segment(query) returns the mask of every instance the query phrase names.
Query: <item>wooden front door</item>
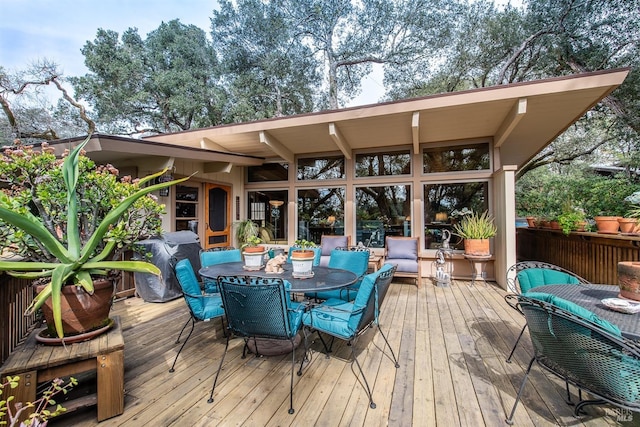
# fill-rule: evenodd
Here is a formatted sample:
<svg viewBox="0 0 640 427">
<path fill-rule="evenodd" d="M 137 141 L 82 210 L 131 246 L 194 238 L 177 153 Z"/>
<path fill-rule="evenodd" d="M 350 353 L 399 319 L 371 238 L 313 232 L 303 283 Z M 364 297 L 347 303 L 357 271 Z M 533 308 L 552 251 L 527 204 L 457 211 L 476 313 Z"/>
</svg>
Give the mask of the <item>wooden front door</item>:
<svg viewBox="0 0 640 427">
<path fill-rule="evenodd" d="M 232 244 L 231 233 L 232 224 L 231 217 L 231 187 L 214 184 L 205 184 L 205 239 L 202 246 L 206 249 L 217 246 L 228 246 Z"/>
</svg>

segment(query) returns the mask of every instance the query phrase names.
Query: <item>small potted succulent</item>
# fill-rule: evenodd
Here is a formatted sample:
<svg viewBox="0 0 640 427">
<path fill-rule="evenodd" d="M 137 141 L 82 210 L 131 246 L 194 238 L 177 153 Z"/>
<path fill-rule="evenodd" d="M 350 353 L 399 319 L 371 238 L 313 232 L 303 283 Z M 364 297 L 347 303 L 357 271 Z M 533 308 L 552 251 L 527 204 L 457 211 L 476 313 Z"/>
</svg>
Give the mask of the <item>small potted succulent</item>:
<svg viewBox="0 0 640 427">
<path fill-rule="evenodd" d="M 265 247 L 261 245 L 262 241 L 258 236 L 249 236 L 245 241 L 241 248 L 244 256 L 244 268 L 247 270 L 258 270 L 262 268 L 264 264 L 264 256 L 267 251 Z"/>
<path fill-rule="evenodd" d="M 308 277 L 313 276 L 313 264 L 317 254 L 320 250 L 314 242 L 303 239 L 299 239 L 294 242 L 294 246 L 291 249 L 291 259 L 293 270 L 293 275 L 296 277 Z"/>
<path fill-rule="evenodd" d="M 490 249 L 489 238 L 494 237 L 497 233 L 497 229 L 494 223 L 493 217 L 489 215 L 485 210 L 482 214 L 472 213 L 464 216 L 460 222 L 454 225 L 455 234 L 464 239 L 465 254 L 473 256 L 490 256 Z"/>
</svg>

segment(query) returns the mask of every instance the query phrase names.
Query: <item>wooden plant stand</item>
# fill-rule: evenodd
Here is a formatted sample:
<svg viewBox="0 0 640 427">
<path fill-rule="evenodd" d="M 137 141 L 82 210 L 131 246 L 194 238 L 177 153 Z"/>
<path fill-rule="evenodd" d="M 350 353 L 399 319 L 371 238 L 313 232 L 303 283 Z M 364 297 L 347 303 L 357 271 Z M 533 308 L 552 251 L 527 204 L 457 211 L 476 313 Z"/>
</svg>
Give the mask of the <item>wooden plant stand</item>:
<svg viewBox="0 0 640 427">
<path fill-rule="evenodd" d="M 24 343 L 15 350 L 0 369 L 0 377 L 3 381 L 7 375 L 20 375 L 19 386 L 12 390 L 8 387 L 3 390 L 2 399 L 14 395 L 17 402 L 32 402 L 36 400 L 37 385 L 58 378 L 71 376 L 90 371 L 96 372 L 97 382 L 97 393 L 62 404 L 68 411 L 97 404 L 97 420 L 101 421 L 123 413 L 124 407 L 124 343 L 119 316 L 113 316 L 114 324 L 109 331 L 92 340 L 61 346 L 51 346 L 38 343 L 35 336 L 40 330 L 33 331 Z"/>
</svg>

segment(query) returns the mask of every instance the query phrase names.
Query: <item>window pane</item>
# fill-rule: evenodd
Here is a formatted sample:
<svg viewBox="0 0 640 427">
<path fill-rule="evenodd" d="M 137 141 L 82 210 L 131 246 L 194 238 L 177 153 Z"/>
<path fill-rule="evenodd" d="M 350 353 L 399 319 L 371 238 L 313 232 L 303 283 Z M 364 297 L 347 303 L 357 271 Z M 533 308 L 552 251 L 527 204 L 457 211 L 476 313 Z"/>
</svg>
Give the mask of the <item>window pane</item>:
<svg viewBox="0 0 640 427">
<path fill-rule="evenodd" d="M 423 150 L 423 161 L 424 173 L 460 171 L 479 170 L 489 169 L 490 165 L 489 148 L 489 144 L 474 144 L 472 145 L 467 145 L 448 147 L 429 148 Z"/>
<path fill-rule="evenodd" d="M 332 188 L 306 189 L 298 190 L 298 238 L 308 240 L 319 244 L 322 234 L 327 234 L 344 235 L 344 211 L 345 189 L 344 187 Z"/>
<path fill-rule="evenodd" d="M 254 166 L 248 167 L 248 182 L 280 181 L 288 181 L 288 163 L 267 163 L 260 166 Z"/>
<path fill-rule="evenodd" d="M 288 191 L 283 190 L 277 191 L 253 191 L 248 193 L 248 218 L 259 224 L 261 228 L 261 237 L 265 243 L 279 243 L 286 242 L 287 238 L 287 225 L 288 221 L 287 214 L 287 209 Z"/>
<path fill-rule="evenodd" d="M 386 235 L 411 236 L 410 209 L 410 185 L 395 185 L 393 186 L 367 187 L 358 187 L 355 192 L 356 202 L 356 243 L 362 242 L 366 246 L 380 248 L 384 247 L 384 240 Z"/>
<path fill-rule="evenodd" d="M 374 153 L 360 154 L 356 155 L 356 176 L 361 177 L 395 175 L 407 175 L 411 173 L 411 158 L 409 150 L 389 153 Z"/>
<path fill-rule="evenodd" d="M 343 156 L 327 156 L 329 157 L 313 158 L 306 158 L 298 159 L 297 178 L 299 180 L 315 180 L 340 179 L 345 177 L 345 164 Z"/>
<path fill-rule="evenodd" d="M 451 233 L 450 240 L 450 246 L 455 249 L 462 249 L 462 239 L 453 234 L 453 224 L 462 218 L 457 213 L 465 208 L 477 212 L 482 212 L 488 209 L 488 182 L 473 182 L 469 183 L 449 184 L 428 184 L 424 186 L 424 202 L 425 210 L 424 214 L 425 230 L 425 249 L 440 247 L 448 232 Z"/>
</svg>

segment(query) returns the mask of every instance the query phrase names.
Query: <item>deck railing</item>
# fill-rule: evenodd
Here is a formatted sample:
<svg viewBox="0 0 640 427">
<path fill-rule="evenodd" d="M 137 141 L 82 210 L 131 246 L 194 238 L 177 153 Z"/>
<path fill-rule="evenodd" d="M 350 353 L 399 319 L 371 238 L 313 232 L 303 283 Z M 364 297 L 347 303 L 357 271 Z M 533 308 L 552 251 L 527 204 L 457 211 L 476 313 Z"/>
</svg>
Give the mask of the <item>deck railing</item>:
<svg viewBox="0 0 640 427">
<path fill-rule="evenodd" d="M 0 364 L 2 364 L 12 350 L 27 336 L 34 324 L 35 320 L 35 316 L 24 316 L 24 312 L 33 298 L 33 290 L 30 280 L 14 278 L 5 274 L 0 274 L 0 313 L 2 313 L 0 321 L 0 335 L 2 338 L 0 341 Z"/>
<path fill-rule="evenodd" d="M 589 232 L 578 232 L 565 236 L 561 231 L 533 228 L 517 228 L 517 261 L 532 260 L 538 260 L 555 264 L 573 272 L 593 283 L 618 285 L 617 271 L 617 263 L 623 261 L 640 261 L 640 236 L 608 235 Z"/>
</svg>

